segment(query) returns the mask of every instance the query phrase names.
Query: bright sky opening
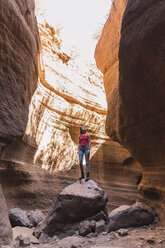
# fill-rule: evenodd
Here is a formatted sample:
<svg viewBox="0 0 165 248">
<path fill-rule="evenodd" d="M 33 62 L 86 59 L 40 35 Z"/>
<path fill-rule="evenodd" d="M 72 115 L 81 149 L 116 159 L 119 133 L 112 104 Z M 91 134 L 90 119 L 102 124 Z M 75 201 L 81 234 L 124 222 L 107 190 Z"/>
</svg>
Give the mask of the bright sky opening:
<svg viewBox="0 0 165 248">
<path fill-rule="evenodd" d="M 94 60 L 94 53 L 95 47 L 97 43 L 97 40 L 93 38 L 94 34 L 103 27 L 108 17 L 111 5 L 111 0 L 36 0 L 37 5 L 40 9 L 40 13 L 43 15 L 37 20 L 40 22 L 45 18 L 48 23 L 53 26 L 62 26 L 61 36 L 63 43 L 63 50 L 67 53 L 75 47 L 79 49 L 80 56 L 90 61 Z"/>
</svg>

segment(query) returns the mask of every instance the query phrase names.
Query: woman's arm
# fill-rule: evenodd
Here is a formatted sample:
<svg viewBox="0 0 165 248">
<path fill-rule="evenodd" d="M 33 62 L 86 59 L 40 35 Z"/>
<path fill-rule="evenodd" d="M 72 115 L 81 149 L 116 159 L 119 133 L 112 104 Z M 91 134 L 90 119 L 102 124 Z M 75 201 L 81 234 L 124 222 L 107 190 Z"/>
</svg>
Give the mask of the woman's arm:
<svg viewBox="0 0 165 248">
<path fill-rule="evenodd" d="M 78 153 L 79 151 L 79 146 L 80 140 L 80 136 L 78 136 Z"/>
<path fill-rule="evenodd" d="M 88 133 L 88 142 L 89 148 L 88 152 L 90 152 L 91 141 L 90 140 L 90 135 Z"/>
</svg>

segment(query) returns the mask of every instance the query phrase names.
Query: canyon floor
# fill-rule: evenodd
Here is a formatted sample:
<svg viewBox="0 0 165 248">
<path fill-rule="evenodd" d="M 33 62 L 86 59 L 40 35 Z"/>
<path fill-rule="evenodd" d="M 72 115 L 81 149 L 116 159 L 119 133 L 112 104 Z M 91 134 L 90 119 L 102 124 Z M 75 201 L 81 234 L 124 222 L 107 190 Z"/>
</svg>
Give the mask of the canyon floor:
<svg viewBox="0 0 165 248">
<path fill-rule="evenodd" d="M 78 235 L 73 236 L 65 238 L 60 240 L 56 240 L 48 242 L 44 244 L 32 244 L 26 247 L 35 248 L 93 248 L 97 247 L 104 248 L 150 248 L 165 248 L 165 228 L 159 227 L 156 222 L 153 225 L 135 228 L 120 229 L 114 232 L 108 233 L 103 233 L 95 237 L 82 237 Z M 105 181 L 105 175 L 110 174 L 110 173 L 101 172 L 101 170 L 99 174 L 93 169 L 91 175 L 91 179 L 96 181 L 103 188 L 107 194 L 109 199 L 107 207 L 109 213 L 112 209 L 111 203 L 115 209 L 116 200 L 111 202 L 111 197 L 116 194 L 116 199 L 121 198 L 117 202 L 118 205 L 120 201 L 120 205 L 126 204 L 126 198 L 129 199 L 130 193 L 123 185 L 123 191 L 119 190 L 119 188 L 114 184 L 110 184 L 112 183 L 108 177 Z M 56 182 L 54 193 L 54 197 L 53 202 L 56 201 L 58 195 L 62 190 L 62 189 L 76 181 L 80 174 L 79 167 L 78 165 L 74 168 L 68 173 L 60 173 L 53 177 Z M 13 248 L 17 246 L 1 246 L 4 248 Z M 46 215 L 49 211 L 45 211 Z M 24 234 L 23 230 L 20 234 Z M 136 193 L 134 197 L 136 199 Z"/>
<path fill-rule="evenodd" d="M 62 239 L 59 241 L 54 241 L 50 240 L 50 242 L 43 244 L 39 244 L 41 245 L 34 244 L 26 247 L 33 248 L 164 248 L 165 246 L 165 228 L 159 227 L 155 224 L 151 224 L 153 225 L 136 228 L 120 229 L 114 232 L 108 233 L 103 233 L 99 235 L 96 237 L 82 237 L 77 235 L 69 237 Z M 13 248 L 17 246 L 15 246 L 2 246 L 2 248 Z M 124 233 L 124 236 L 120 236 L 123 235 Z"/>
</svg>

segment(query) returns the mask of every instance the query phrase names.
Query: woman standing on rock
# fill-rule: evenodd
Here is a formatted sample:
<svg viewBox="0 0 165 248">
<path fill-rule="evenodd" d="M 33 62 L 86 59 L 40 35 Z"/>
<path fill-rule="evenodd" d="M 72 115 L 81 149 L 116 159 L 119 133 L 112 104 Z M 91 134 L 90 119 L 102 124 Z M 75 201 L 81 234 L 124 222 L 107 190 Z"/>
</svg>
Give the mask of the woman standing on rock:
<svg viewBox="0 0 165 248">
<path fill-rule="evenodd" d="M 79 155 L 79 159 L 81 172 L 81 176 L 80 180 L 84 178 L 83 160 L 83 156 L 85 153 L 85 157 L 87 169 L 87 176 L 85 180 L 86 181 L 90 180 L 89 179 L 90 169 L 89 159 L 90 149 L 90 143 L 89 136 L 90 135 L 86 134 L 86 130 L 84 126 L 83 125 L 80 129 L 79 144 L 78 149 Z"/>
</svg>

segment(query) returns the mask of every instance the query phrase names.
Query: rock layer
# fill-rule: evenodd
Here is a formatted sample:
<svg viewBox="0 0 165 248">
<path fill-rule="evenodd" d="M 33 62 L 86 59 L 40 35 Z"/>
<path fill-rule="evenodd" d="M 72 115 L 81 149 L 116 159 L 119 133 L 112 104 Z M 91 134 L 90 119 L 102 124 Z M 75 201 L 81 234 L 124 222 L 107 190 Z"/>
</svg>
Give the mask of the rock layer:
<svg viewBox="0 0 165 248">
<path fill-rule="evenodd" d="M 20 28 L 20 40 L 15 41 L 10 35 L 6 33 L 8 40 L 4 40 L 7 52 L 16 45 L 11 42 L 23 43 L 27 48 L 21 46 L 14 50 L 14 58 L 22 64 L 16 63 L 18 67 L 12 75 L 18 78 L 18 88 L 11 84 L 16 81 L 11 77 L 7 85 L 13 87 L 6 96 L 13 99 L 17 94 L 22 95 L 19 86 L 19 82 L 23 82 L 25 87 L 25 93 L 26 110 L 19 103 L 19 97 L 12 102 L 12 106 L 18 106 L 17 115 L 21 110 L 26 116 L 19 115 L 18 123 L 12 123 L 13 127 L 10 129 L 9 124 L 4 125 L 19 139 L 10 139 L 10 132 L 6 132 L 6 140 L 14 141 L 2 149 L 1 160 L 3 160 L 0 167 L 0 177 L 8 203 L 11 208 L 18 207 L 25 209 L 38 208 L 47 211 L 51 208 L 54 198 L 56 198 L 60 188 L 67 185 L 69 180 L 76 180 L 79 176 L 78 169 L 73 170 L 74 177 L 67 178 L 65 182 L 58 182 L 62 179 L 41 171 L 41 167 L 49 172 L 55 172 L 69 170 L 78 163 L 77 146 L 78 142 L 79 128 L 81 125 L 85 125 L 91 137 L 92 148 L 91 151 L 91 165 L 93 173 L 93 179 L 97 178 L 106 188 L 110 189 L 110 194 L 112 198 L 111 210 L 121 204 L 130 204 L 135 201 L 137 189 L 137 180 L 139 176 L 139 169 L 131 172 L 132 178 L 128 177 L 122 172 L 128 169 L 121 164 L 131 156 L 127 150 L 117 143 L 112 141 L 105 133 L 105 121 L 107 110 L 105 95 L 102 82 L 102 76 L 95 66 L 87 64 L 78 57 L 74 59 L 63 52 L 61 46 L 57 31 L 47 23 L 39 25 L 42 45 L 43 49 L 41 57 L 39 61 L 39 73 L 40 81 L 31 101 L 30 108 L 28 109 L 30 98 L 36 86 L 37 74 L 38 32 L 36 26 L 36 20 L 33 13 L 34 10 L 33 1 L 17 3 L 19 1 L 13 1 L 11 5 L 9 0 L 9 5 L 10 13 L 15 21 L 15 25 Z M 16 12 L 20 18 L 19 25 L 14 17 Z M 6 106 L 10 109 L 15 116 L 15 110 L 10 107 L 9 101 Z M 29 116 L 25 134 L 23 135 L 26 124 L 28 110 Z M 14 125 L 21 131 L 15 133 L 13 130 Z M 13 71 L 12 64 L 8 64 L 8 70 Z M 22 126 L 20 129 L 19 118 L 22 118 Z M 116 189 L 119 193 L 119 198 L 116 197 Z M 34 72 L 34 78 L 31 77 L 31 72 Z M 111 176 L 107 178 L 107 170 Z M 8 123 L 8 119 L 1 118 Z M 3 4 L 7 4 L 7 1 L 2 1 Z M 24 58 L 25 51 L 25 60 L 18 60 Z M 9 23 L 5 25 L 9 28 Z M 120 179 L 123 183 L 118 183 Z M 25 41 L 23 35 L 25 33 Z M 31 53 L 27 53 L 30 49 Z"/>
<path fill-rule="evenodd" d="M 165 200 L 164 196 L 165 186 L 164 180 L 165 164 L 164 146 L 165 141 L 164 122 L 165 119 L 164 114 L 164 77 L 164 55 L 165 47 L 164 43 L 165 37 L 165 20 L 164 16 L 165 4 L 163 1 L 137 1 L 129 0 L 123 17 L 119 55 L 119 68 L 120 76 L 116 75 L 113 62 L 118 60 L 117 52 L 114 57 L 114 42 L 113 37 L 118 34 L 118 42 L 120 37 L 120 33 L 122 16 L 126 1 L 122 0 L 120 1 L 115 1 L 108 21 L 105 26 L 100 40 L 96 50 L 96 56 L 97 64 L 104 74 L 104 80 L 108 104 L 108 114 L 106 124 L 106 130 L 109 136 L 123 144 L 131 153 L 134 158 L 143 165 L 143 174 L 141 183 L 139 187 L 140 198 L 148 204 L 154 207 L 159 214 L 162 222 L 164 223 L 164 204 Z M 115 23 L 119 13 L 118 29 L 113 33 Z M 102 53 L 106 54 L 109 59 L 102 63 L 103 59 Z M 108 41 L 109 34 L 111 34 L 111 40 Z M 112 18 L 115 13 L 114 19 Z"/>
<path fill-rule="evenodd" d="M 39 73 L 40 81 L 31 102 L 29 110 L 29 118 L 23 140 L 16 141 L 3 150 L 2 159 L 9 161 L 22 162 L 41 165 L 43 169 L 52 172 L 64 171 L 68 170 L 74 165 L 78 163 L 78 157 L 77 152 L 79 129 L 81 125 L 85 125 L 90 136 L 91 140 L 91 159 L 97 153 L 101 159 L 104 155 L 104 160 L 111 163 L 116 162 L 122 163 L 130 154 L 119 145 L 110 140 L 105 133 L 105 121 L 107 109 L 105 94 L 103 87 L 101 73 L 97 70 L 95 65 L 91 64 L 87 64 L 79 57 L 74 59 L 63 52 L 61 48 L 60 38 L 58 36 L 58 32 L 51 26 L 47 23 L 39 25 L 41 42 L 42 42 L 42 51 L 41 62 L 39 68 Z M 114 152 L 109 155 L 109 150 Z M 100 148 L 104 145 L 104 151 Z"/>
<path fill-rule="evenodd" d="M 103 29 L 101 37 L 96 47 L 95 56 L 97 67 L 101 70 L 103 74 L 104 84 L 106 96 L 108 108 L 106 122 L 106 133 L 114 140 L 119 141 L 120 139 L 118 134 L 119 122 L 119 101 L 120 103 L 119 94 L 119 85 L 118 87 L 119 79 L 119 60 L 118 56 L 119 48 L 120 36 L 122 17 L 126 6 L 127 0 L 119 0 L 117 1 L 113 1 L 109 17 Z"/>
<path fill-rule="evenodd" d="M 165 157 L 164 152 L 165 140 L 164 121 L 165 123 L 164 108 L 165 103 L 164 84 L 165 73 L 164 70 L 165 63 L 164 59 L 165 53 L 165 28 L 164 30 L 165 20 L 164 14 L 165 8 L 165 3 L 162 1 L 152 1 L 146 2 L 140 1 L 137 3 L 129 0 L 123 19 L 119 56 L 120 60 L 120 91 L 121 99 L 119 132 L 123 144 L 128 147 L 133 155 L 143 166 L 143 178 L 139 188 L 141 197 L 149 204 L 155 207 L 161 218 L 164 223 L 164 208 L 165 196 L 164 198 L 165 186 L 164 176 L 165 170 Z"/>
</svg>

